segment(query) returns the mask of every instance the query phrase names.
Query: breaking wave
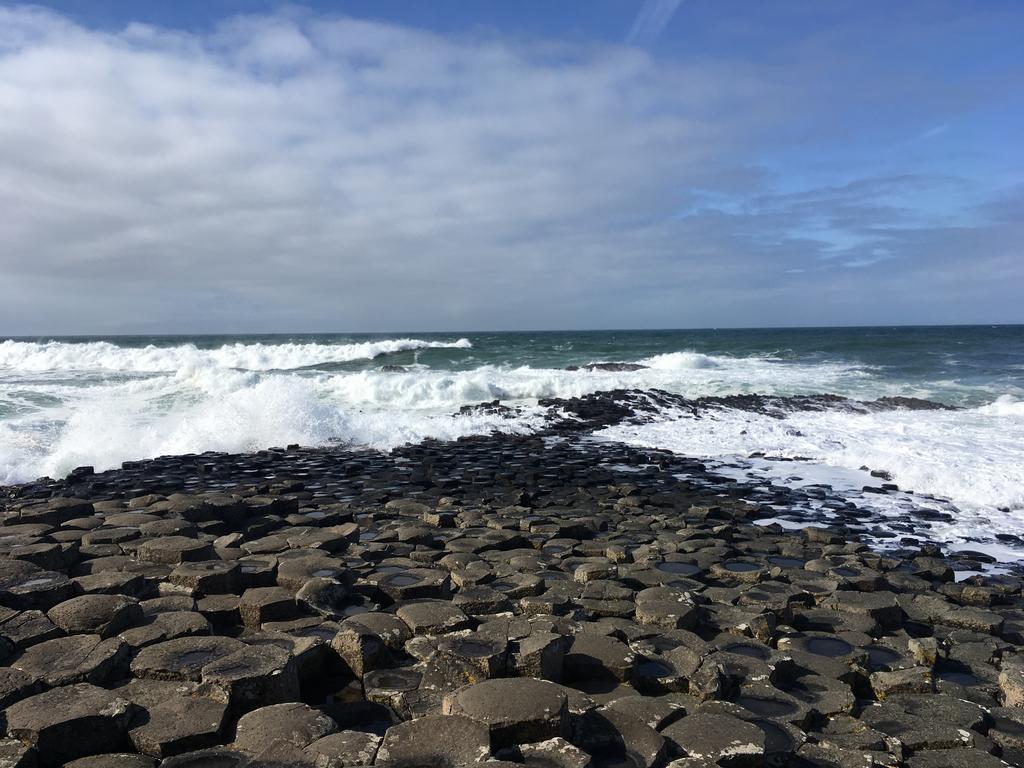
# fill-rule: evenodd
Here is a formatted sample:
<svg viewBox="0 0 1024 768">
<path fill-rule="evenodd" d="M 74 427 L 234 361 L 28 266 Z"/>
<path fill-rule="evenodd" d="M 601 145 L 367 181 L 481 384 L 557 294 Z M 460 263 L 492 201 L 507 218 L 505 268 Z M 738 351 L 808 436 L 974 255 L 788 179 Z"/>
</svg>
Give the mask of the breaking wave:
<svg viewBox="0 0 1024 768">
<path fill-rule="evenodd" d="M 233 343 L 210 349 L 202 349 L 194 345 L 127 347 L 104 341 L 81 343 L 54 341 L 40 343 L 8 340 L 0 343 L 0 369 L 34 372 L 61 371 L 110 371 L 139 373 L 176 371 L 191 368 L 214 367 L 254 371 L 289 370 L 324 364 L 368 360 L 398 352 L 428 349 L 468 349 L 473 346 L 467 338 L 450 341 L 428 341 L 406 338 L 346 344 L 295 343 L 270 344 L 258 343 Z"/>
</svg>

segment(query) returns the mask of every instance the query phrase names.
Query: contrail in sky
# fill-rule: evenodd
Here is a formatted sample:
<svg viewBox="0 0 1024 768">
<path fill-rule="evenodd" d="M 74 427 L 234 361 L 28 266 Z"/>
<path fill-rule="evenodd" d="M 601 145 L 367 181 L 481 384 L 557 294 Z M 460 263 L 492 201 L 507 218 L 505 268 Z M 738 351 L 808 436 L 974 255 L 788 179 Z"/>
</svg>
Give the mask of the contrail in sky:
<svg viewBox="0 0 1024 768">
<path fill-rule="evenodd" d="M 626 38 L 626 43 L 631 45 L 646 46 L 654 43 L 668 24 L 683 0 L 645 0 L 643 6 L 637 15 Z"/>
</svg>

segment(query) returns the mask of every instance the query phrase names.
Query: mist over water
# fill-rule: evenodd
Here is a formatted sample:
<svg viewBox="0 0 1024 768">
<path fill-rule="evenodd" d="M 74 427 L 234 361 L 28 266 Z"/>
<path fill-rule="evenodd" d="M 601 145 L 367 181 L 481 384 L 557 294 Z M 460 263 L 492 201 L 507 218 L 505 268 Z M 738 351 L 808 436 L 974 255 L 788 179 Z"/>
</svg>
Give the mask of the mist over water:
<svg viewBox="0 0 1024 768">
<path fill-rule="evenodd" d="M 19 339 L 0 341 L 0 484 L 21 482 L 45 475 L 57 477 L 84 463 L 103 471 L 130 459 L 203 451 L 246 451 L 284 444 L 369 446 L 385 450 L 431 437 L 445 439 L 499 430 L 526 433 L 544 426 L 545 412 L 535 405 L 540 398 L 577 396 L 614 389 L 660 389 L 692 397 L 748 393 L 789 395 L 831 393 L 867 400 L 890 396 L 924 397 L 960 408 L 954 411 L 800 412 L 778 418 L 727 409 L 699 419 L 666 410 L 651 423 L 613 427 L 597 436 L 721 460 L 761 453 L 771 458 L 805 458 L 841 473 L 867 468 L 887 471 L 901 487 L 942 497 L 961 508 L 974 524 L 1016 531 L 1024 512 L 1024 327 L 953 327 L 937 328 L 518 333 Z M 519 416 L 455 415 L 461 406 L 497 399 L 523 408 Z M 632 362 L 646 367 L 635 371 L 565 370 L 595 362 Z M 779 480 L 793 469 L 780 463 Z"/>
</svg>

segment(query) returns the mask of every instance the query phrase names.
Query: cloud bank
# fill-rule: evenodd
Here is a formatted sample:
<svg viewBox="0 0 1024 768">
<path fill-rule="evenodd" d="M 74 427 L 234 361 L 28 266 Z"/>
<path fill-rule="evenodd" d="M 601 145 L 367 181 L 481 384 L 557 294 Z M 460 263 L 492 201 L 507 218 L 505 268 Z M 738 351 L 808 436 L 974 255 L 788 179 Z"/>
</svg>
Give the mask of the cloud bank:
<svg viewBox="0 0 1024 768">
<path fill-rule="evenodd" d="M 912 175 L 870 175 L 852 184 L 783 192 L 776 172 L 759 162 L 763 148 L 807 140 L 791 133 L 795 112 L 809 130 L 834 131 L 814 105 L 828 91 L 828 77 L 807 78 L 793 61 L 763 67 L 737 60 L 658 61 L 642 50 L 617 45 L 447 37 L 395 25 L 295 11 L 270 17 L 237 17 L 202 35 L 133 24 L 116 33 L 96 32 L 38 8 L 0 10 L 0 333 L 153 332 L 679 326 L 844 322 L 900 297 L 908 285 L 931 290 L 927 305 L 904 299 L 904 317 L 924 319 L 931 301 L 950 300 L 951 285 L 933 278 L 936 266 L 964 263 L 956 248 L 968 248 L 989 266 L 972 290 L 990 307 L 1008 283 L 1020 286 L 1020 189 L 978 202 L 960 223 L 934 208 L 907 210 L 905 198 L 949 181 Z M 883 260 L 900 265 L 891 282 L 864 275 Z"/>
</svg>

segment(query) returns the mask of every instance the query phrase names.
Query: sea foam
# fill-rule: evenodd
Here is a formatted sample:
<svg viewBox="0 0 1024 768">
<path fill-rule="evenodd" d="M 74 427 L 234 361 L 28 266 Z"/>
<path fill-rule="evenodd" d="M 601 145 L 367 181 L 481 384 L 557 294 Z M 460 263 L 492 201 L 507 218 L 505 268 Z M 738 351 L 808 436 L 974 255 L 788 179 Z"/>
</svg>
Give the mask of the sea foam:
<svg viewBox="0 0 1024 768">
<path fill-rule="evenodd" d="M 385 449 L 431 437 L 449 438 L 501 429 L 526 431 L 539 425 L 536 401 L 545 398 L 569 398 L 612 389 L 657 387 L 696 396 L 746 390 L 788 392 L 840 389 L 856 370 L 844 365 L 791 366 L 765 358 L 715 358 L 713 364 L 678 365 L 632 371 L 598 371 L 483 365 L 467 370 L 436 370 L 412 365 L 396 372 L 377 370 L 346 371 L 305 369 L 314 359 L 339 359 L 339 355 L 370 357 L 390 349 L 438 347 L 438 342 L 398 340 L 355 345 L 234 345 L 203 351 L 188 345 L 165 348 L 124 349 L 104 342 L 81 344 L 7 342 L 0 347 L 10 357 L 18 348 L 28 355 L 10 363 L 18 372 L 51 365 L 33 375 L 31 386 L 0 382 L 0 400 L 14 415 L 0 421 L 0 483 L 26 481 L 42 475 L 59 476 L 80 464 L 90 464 L 100 470 L 118 466 L 124 460 L 207 450 L 238 452 L 284 444 L 323 445 L 334 442 Z M 523 409 L 515 418 L 453 416 L 462 406 L 498 399 Z M 469 344 L 460 338 L 443 344 L 465 349 Z M 673 360 L 701 360 L 687 352 Z M 143 373 L 146 367 L 167 368 L 166 372 Z M 299 370 L 279 370 L 300 362 Z M 89 375 L 99 366 L 102 374 Z"/>
<path fill-rule="evenodd" d="M 217 367 L 256 371 L 273 370 L 288 370 L 317 365 L 373 359 L 382 355 L 424 349 L 468 349 L 473 346 L 466 337 L 450 342 L 405 338 L 346 344 L 290 343 L 274 344 L 252 343 L 233 343 L 210 349 L 202 349 L 194 345 L 126 347 L 103 341 L 83 343 L 53 341 L 41 343 L 8 340 L 0 343 L 0 369 L 37 372 L 62 371 L 167 372 L 199 367 Z"/>
<path fill-rule="evenodd" d="M 836 410 L 791 412 L 782 418 L 732 409 L 705 411 L 698 420 L 678 411 L 667 411 L 650 423 L 617 425 L 597 433 L 599 438 L 664 449 L 688 455 L 726 461 L 756 453 L 768 458 L 757 462 L 757 477 L 785 484 L 806 465 L 770 459 L 805 459 L 824 469 L 843 470 L 830 473 L 835 487 L 859 492 L 862 486 L 881 483 L 860 468 L 888 472 L 901 489 L 948 499 L 961 510 L 953 524 L 935 523 L 934 528 L 952 537 L 963 538 L 990 531 L 1024 534 L 1024 402 L 1005 397 L 989 405 L 964 410 L 892 410 L 864 413 Z"/>
</svg>

